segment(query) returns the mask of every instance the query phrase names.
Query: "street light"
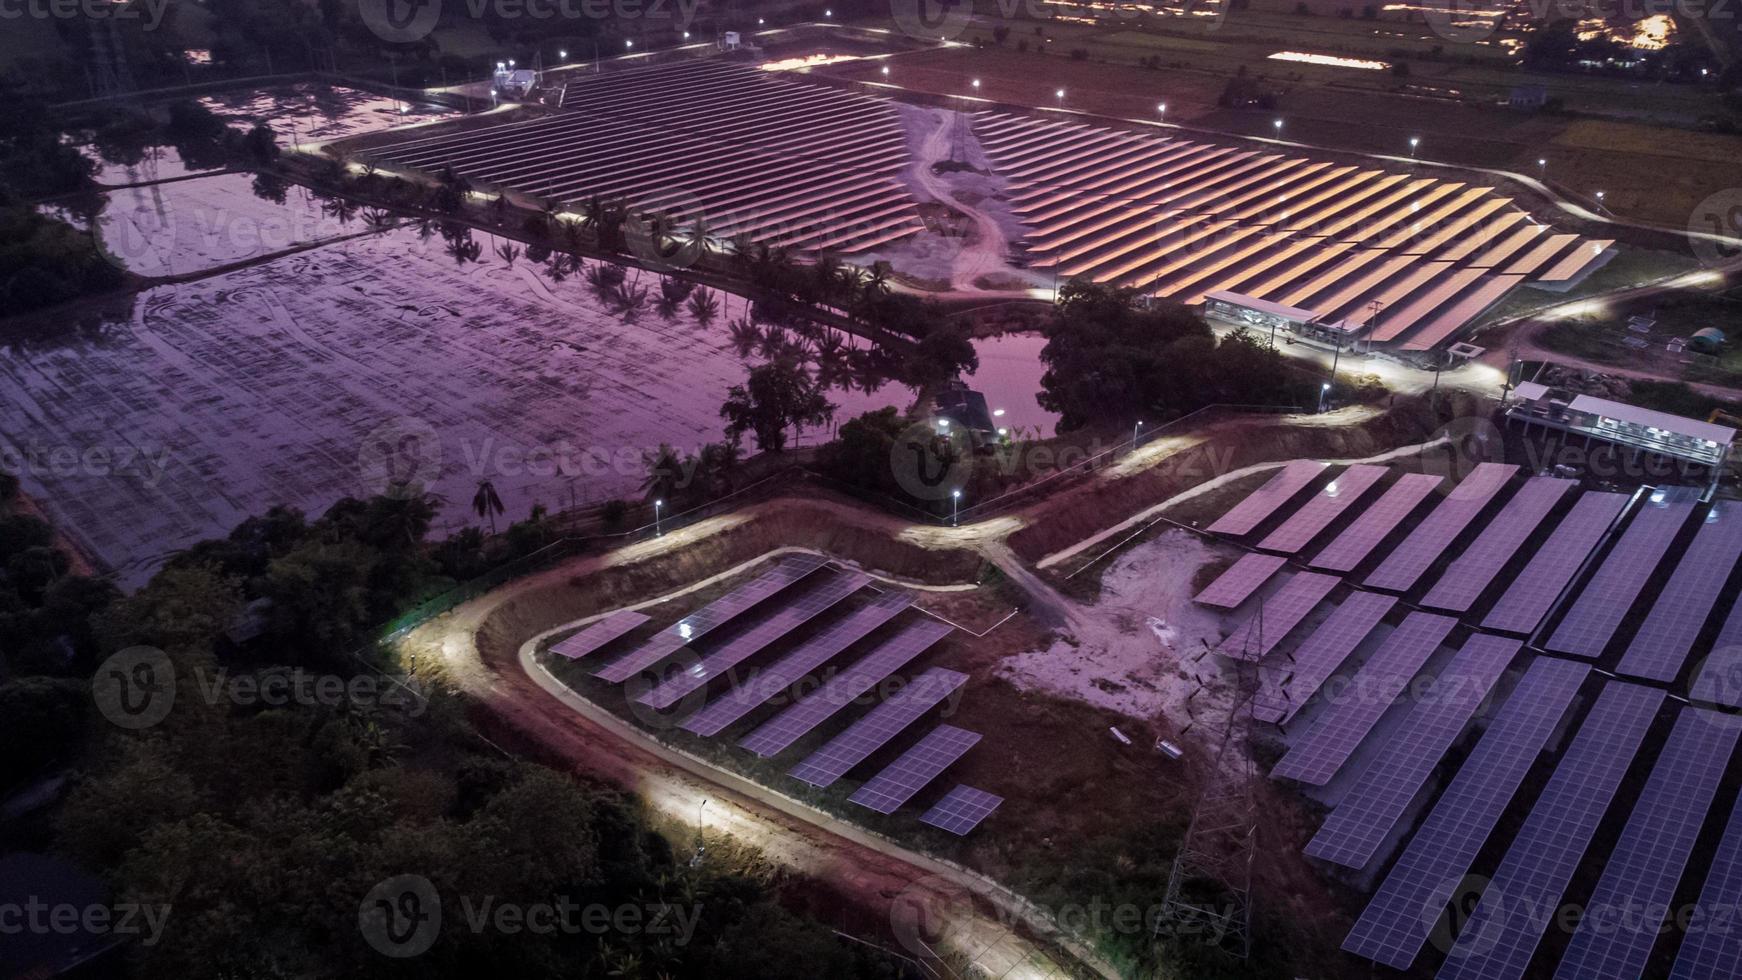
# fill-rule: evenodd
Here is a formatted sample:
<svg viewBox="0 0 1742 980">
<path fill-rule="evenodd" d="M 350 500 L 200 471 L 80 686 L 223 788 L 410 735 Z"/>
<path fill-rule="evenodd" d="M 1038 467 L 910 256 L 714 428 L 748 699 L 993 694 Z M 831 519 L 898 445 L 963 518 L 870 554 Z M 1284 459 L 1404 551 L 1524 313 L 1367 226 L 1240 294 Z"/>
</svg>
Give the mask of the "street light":
<svg viewBox="0 0 1742 980">
<path fill-rule="evenodd" d="M 1159 115 L 1164 122 L 1165 120 L 1165 114 L 1167 110 L 1167 104 L 1164 102 L 1158 103 L 1157 110 Z"/>
<path fill-rule="evenodd" d="M 958 526 L 959 508 L 959 501 L 961 494 L 960 489 L 952 489 L 952 526 Z"/>
<path fill-rule="evenodd" d="M 1539 175 L 1546 176 L 1546 158 L 1539 158 L 1537 162 L 1539 169 Z"/>
<path fill-rule="evenodd" d="M 1605 192 L 1599 189 L 1595 194 L 1596 201 L 1600 209 L 1607 211 L 1605 204 L 1604 205 Z"/>
<path fill-rule="evenodd" d="M 980 88 L 981 83 L 979 79 L 976 78 L 971 80 L 971 85 L 973 89 L 977 92 Z"/>
<path fill-rule="evenodd" d="M 1132 447 L 1134 452 L 1138 445 L 1139 433 L 1144 423 L 1140 420 L 1135 422 L 1133 433 L 1133 438 Z"/>
<path fill-rule="evenodd" d="M 568 56 L 568 52 L 565 50 L 559 50 L 559 59 L 566 60 Z"/>
<path fill-rule="evenodd" d="M 625 40 L 626 49 L 633 49 L 633 42 L 630 38 Z"/>
<path fill-rule="evenodd" d="M 1417 149 L 1420 141 L 1419 137 L 1411 137 L 1409 141 L 1411 159 L 1415 158 Z"/>
<path fill-rule="evenodd" d="M 1062 87 L 1055 91 L 1055 96 L 1058 104 L 1058 108 L 1062 110 L 1062 103 L 1065 95 L 1065 91 Z"/>
<path fill-rule="evenodd" d="M 887 65 L 881 66 L 881 73 L 886 79 L 890 74 L 890 69 Z"/>
<path fill-rule="evenodd" d="M 661 512 L 663 504 L 663 499 L 656 499 L 654 502 L 656 517 L 656 536 L 662 536 L 661 521 Z"/>
<path fill-rule="evenodd" d="M 1325 404 L 1325 398 L 1331 387 L 1329 381 L 1321 384 L 1321 389 L 1318 406 L 1318 413 L 1323 413 Z"/>
<path fill-rule="evenodd" d="M 1279 118 L 1272 121 L 1275 133 L 1280 136 L 1283 126 L 1283 119 Z"/>
</svg>

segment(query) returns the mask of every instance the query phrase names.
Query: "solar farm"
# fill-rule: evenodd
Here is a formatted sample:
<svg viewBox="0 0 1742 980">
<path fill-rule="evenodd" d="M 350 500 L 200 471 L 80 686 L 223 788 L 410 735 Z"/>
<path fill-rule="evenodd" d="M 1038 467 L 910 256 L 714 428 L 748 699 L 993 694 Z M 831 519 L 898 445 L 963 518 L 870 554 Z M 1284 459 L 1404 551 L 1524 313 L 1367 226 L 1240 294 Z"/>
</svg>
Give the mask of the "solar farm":
<svg viewBox="0 0 1742 980">
<path fill-rule="evenodd" d="M 1684 487 L 1643 487 L 1631 493 L 1581 489 L 1576 481 L 1529 475 L 1511 464 L 1479 463 L 1462 476 L 1299 461 L 1283 466 L 1206 530 L 1245 551 L 1195 597 L 1197 603 L 1233 612 L 1235 626 L 1216 652 L 1230 664 L 1257 661 L 1250 717 L 1286 744 L 1268 775 L 1329 807 L 1303 851 L 1327 874 L 1370 893 L 1341 946 L 1353 956 L 1399 970 L 1435 969 L 1439 978 L 1638 978 L 1654 962 L 1679 979 L 1742 976 L 1742 930 L 1717 924 L 1742 903 L 1742 800 L 1728 775 L 1742 720 L 1720 709 L 1742 707 L 1735 669 L 1742 632 L 1742 507 Z M 1666 921 L 1688 908 L 1695 923 Z"/>
<path fill-rule="evenodd" d="M 1387 160 L 1369 166 L 1314 158 L 1298 148 L 1232 144 L 996 111 L 961 112 L 959 104 L 948 142 L 984 165 L 1000 185 L 996 205 L 1023 229 L 1024 274 L 1006 267 L 1005 281 L 1081 277 L 1196 306 L 1223 295 L 1286 311 L 1366 345 L 1421 352 L 1445 344 L 1521 285 L 1564 291 L 1614 255 L 1613 242 L 1556 230 L 1492 187 L 1423 173 Z M 672 214 L 678 228 L 705 227 L 705 238 L 722 242 L 739 235 L 806 254 L 894 255 L 910 240 L 929 235 L 912 172 L 936 146 L 919 134 L 937 111 L 742 65 L 701 60 L 566 77 L 559 108 L 536 119 L 398 139 L 368 149 L 371 164 L 433 176 L 451 169 L 480 188 L 505 189 L 573 211 L 589 199 L 620 200 L 642 211 Z"/>
</svg>

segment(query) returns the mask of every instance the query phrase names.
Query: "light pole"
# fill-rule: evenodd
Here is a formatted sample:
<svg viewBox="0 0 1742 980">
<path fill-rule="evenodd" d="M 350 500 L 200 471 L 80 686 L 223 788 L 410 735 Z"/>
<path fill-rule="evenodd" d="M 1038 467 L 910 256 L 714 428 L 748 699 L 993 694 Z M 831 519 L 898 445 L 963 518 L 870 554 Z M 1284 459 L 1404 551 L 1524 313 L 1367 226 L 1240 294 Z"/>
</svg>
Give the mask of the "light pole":
<svg viewBox="0 0 1742 980">
<path fill-rule="evenodd" d="M 1318 413 L 1323 413 L 1325 405 L 1325 398 L 1331 387 L 1329 382 L 1321 383 L 1321 390 L 1318 405 Z"/>
<path fill-rule="evenodd" d="M 890 68 L 886 65 L 881 67 L 881 75 L 887 79 L 890 75 Z"/>
<path fill-rule="evenodd" d="M 1139 433 L 1144 423 L 1140 420 L 1135 422 L 1133 432 L 1132 448 L 1134 452 L 1138 446 Z"/>
<path fill-rule="evenodd" d="M 1600 210 L 1607 212 L 1606 206 L 1604 202 L 1605 196 L 1605 191 L 1599 190 L 1595 192 L 1596 202 Z"/>
<path fill-rule="evenodd" d="M 952 501 L 952 526 L 958 526 L 959 510 L 959 501 L 961 494 L 960 489 L 953 489 L 951 493 Z"/>
<path fill-rule="evenodd" d="M 1158 103 L 1157 111 L 1161 121 L 1165 122 L 1165 114 L 1167 110 L 1167 106 L 1165 102 Z"/>
<path fill-rule="evenodd" d="M 1537 162 L 1539 169 L 1539 177 L 1546 179 L 1546 158 L 1539 158 Z"/>
<path fill-rule="evenodd" d="M 1062 87 L 1055 91 L 1055 96 L 1057 103 L 1057 108 L 1062 112 L 1063 102 L 1065 91 Z"/>
<path fill-rule="evenodd" d="M 971 79 L 971 86 L 976 94 L 976 96 L 981 86 L 981 81 L 977 78 Z"/>
<path fill-rule="evenodd" d="M 663 503 L 663 499 L 657 499 L 654 501 L 656 520 L 656 537 L 662 536 L 661 519 L 661 514 Z"/>
<path fill-rule="evenodd" d="M 1273 128 L 1276 136 L 1280 138 L 1283 126 L 1283 120 L 1280 118 L 1276 118 L 1273 122 Z"/>
<path fill-rule="evenodd" d="M 1410 155 L 1413 161 L 1416 157 L 1417 150 L 1420 141 L 1419 137 L 1414 137 L 1412 136 L 1409 141 L 1410 149 Z"/>
</svg>

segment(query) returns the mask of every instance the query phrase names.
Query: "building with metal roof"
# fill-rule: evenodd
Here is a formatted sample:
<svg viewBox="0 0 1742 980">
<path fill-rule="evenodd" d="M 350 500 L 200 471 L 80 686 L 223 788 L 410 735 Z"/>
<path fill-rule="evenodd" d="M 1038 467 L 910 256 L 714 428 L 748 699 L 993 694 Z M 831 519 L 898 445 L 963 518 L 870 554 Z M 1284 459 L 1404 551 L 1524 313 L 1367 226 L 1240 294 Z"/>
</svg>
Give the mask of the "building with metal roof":
<svg viewBox="0 0 1742 980">
<path fill-rule="evenodd" d="M 1680 463 L 1688 476 L 1696 466 L 1713 485 L 1728 462 L 1736 430 L 1725 426 L 1551 387 L 1535 382 L 1522 382 L 1514 390 L 1512 400 L 1506 410 L 1507 420 L 1522 422 L 1528 429 L 1537 427 L 1583 438 L 1586 446 L 1602 442 L 1628 451 L 1633 457 L 1652 456 Z"/>
</svg>

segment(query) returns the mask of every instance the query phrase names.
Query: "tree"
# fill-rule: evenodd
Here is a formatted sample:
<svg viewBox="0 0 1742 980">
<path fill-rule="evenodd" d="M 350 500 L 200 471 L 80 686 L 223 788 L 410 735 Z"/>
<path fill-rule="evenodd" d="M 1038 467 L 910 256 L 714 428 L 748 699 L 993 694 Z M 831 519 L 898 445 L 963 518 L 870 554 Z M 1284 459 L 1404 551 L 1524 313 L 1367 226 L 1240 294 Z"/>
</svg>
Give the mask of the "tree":
<svg viewBox="0 0 1742 980">
<path fill-rule="evenodd" d="M 834 406 L 828 402 L 820 386 L 802 366 L 788 361 L 774 361 L 752 369 L 746 384 L 732 386 L 720 411 L 721 417 L 727 420 L 727 434 L 735 440 L 747 431 L 754 433 L 759 450 L 778 453 L 785 450 L 788 427 L 799 429 L 826 424 L 832 418 Z"/>
<path fill-rule="evenodd" d="M 477 490 L 472 500 L 472 507 L 481 520 L 488 517 L 492 535 L 496 534 L 495 517 L 505 512 L 505 507 L 491 481 L 483 480 L 478 483 Z"/>
<path fill-rule="evenodd" d="M 978 353 L 962 329 L 941 324 L 928 332 L 906 359 L 904 367 L 909 383 L 920 388 L 938 385 L 958 377 L 963 373 L 972 374 L 978 370 Z"/>
</svg>

